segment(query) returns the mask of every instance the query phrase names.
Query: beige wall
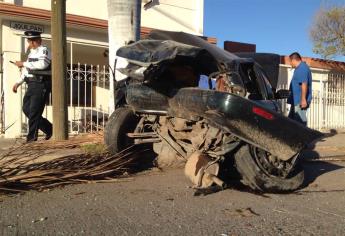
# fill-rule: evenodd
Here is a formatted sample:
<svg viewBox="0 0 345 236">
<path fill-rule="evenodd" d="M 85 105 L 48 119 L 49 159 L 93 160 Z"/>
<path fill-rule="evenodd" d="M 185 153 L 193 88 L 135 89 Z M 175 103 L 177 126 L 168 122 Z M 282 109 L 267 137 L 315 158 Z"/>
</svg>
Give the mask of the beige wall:
<svg viewBox="0 0 345 236">
<path fill-rule="evenodd" d="M 183 31 L 196 34 L 203 34 L 203 22 L 204 0 L 160 0 L 160 5 L 155 6 L 147 10 L 142 9 L 142 17 L 141 26 L 159 29 L 175 31 Z M 67 8 L 67 13 L 100 19 L 107 20 L 107 0 L 67 0 L 66 4 Z M 7 2 L 28 7 L 50 10 L 51 0 L 3 0 Z M 143 0 L 143 5 L 149 1 L 147 0 Z"/>
<path fill-rule="evenodd" d="M 106 6 L 107 0 L 67 0 L 66 3 L 66 9 L 67 13 L 72 14 L 90 17 L 102 19 L 106 19 L 107 17 L 107 11 Z M 51 0 L 4 0 L 4 2 L 12 3 L 23 6 L 42 9 L 49 10 L 51 9 Z"/>
<path fill-rule="evenodd" d="M 204 9 L 203 0 L 160 0 L 160 5 L 159 5 L 147 10 L 142 9 L 142 26 L 145 26 L 153 28 L 174 31 L 183 31 L 196 34 L 203 35 L 203 13 Z M 147 1 L 143 1 L 144 4 Z"/>
<path fill-rule="evenodd" d="M 19 78 L 20 74 L 19 69 L 8 61 L 12 61 L 21 60 L 22 54 L 22 42 L 21 38 L 14 34 L 8 26 L 9 22 L 4 21 L 2 27 L 2 36 L 1 40 L 2 42 L 3 64 L 3 84 L 4 88 L 5 112 L 5 128 L 8 127 L 6 131 L 6 137 L 12 138 L 18 136 L 21 131 L 21 118 L 22 114 L 20 105 L 21 103 L 21 94 L 22 90 L 19 90 L 17 94 L 12 92 L 12 87 Z"/>
</svg>

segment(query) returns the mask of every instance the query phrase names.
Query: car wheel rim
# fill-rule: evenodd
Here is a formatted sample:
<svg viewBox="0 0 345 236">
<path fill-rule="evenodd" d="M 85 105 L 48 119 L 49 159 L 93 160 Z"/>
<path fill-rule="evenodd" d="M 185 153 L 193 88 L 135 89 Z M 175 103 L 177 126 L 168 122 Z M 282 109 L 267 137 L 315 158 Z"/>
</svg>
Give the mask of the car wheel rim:
<svg viewBox="0 0 345 236">
<path fill-rule="evenodd" d="M 289 160 L 287 161 L 280 160 L 279 158 L 261 149 L 256 147 L 252 147 L 251 149 L 252 155 L 259 168 L 263 171 L 266 175 L 281 178 L 287 178 L 294 166 L 297 158 L 297 155 Z"/>
</svg>

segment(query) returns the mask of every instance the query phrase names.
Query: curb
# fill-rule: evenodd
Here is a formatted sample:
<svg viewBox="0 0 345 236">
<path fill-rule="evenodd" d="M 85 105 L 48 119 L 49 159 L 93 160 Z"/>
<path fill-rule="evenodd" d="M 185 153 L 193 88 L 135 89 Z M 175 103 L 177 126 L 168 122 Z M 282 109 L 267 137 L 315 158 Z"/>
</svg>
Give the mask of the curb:
<svg viewBox="0 0 345 236">
<path fill-rule="evenodd" d="M 341 154 L 337 155 L 328 155 L 316 157 L 310 158 L 302 157 L 302 161 L 307 162 L 316 162 L 320 161 L 337 162 L 345 162 L 345 154 Z"/>
</svg>

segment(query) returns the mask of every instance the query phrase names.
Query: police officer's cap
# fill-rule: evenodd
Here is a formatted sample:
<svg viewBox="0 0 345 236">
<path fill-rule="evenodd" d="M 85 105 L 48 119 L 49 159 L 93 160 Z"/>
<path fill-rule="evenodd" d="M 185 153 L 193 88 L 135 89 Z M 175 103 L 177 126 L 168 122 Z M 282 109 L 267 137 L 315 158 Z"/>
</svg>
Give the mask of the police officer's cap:
<svg viewBox="0 0 345 236">
<path fill-rule="evenodd" d="M 41 37 L 41 33 L 36 31 L 25 31 L 24 33 L 24 37 L 28 39 L 42 38 Z"/>
</svg>

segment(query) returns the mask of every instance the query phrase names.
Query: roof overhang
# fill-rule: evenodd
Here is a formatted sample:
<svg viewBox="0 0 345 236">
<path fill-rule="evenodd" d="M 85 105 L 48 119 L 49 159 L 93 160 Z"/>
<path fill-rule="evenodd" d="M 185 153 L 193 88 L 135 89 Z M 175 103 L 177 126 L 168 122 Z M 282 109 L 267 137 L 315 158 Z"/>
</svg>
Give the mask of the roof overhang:
<svg viewBox="0 0 345 236">
<path fill-rule="evenodd" d="M 306 62 L 310 67 L 315 68 L 323 69 L 332 71 L 344 73 L 345 71 L 345 62 L 330 60 L 323 59 L 317 58 L 306 57 L 302 57 L 302 60 Z M 289 56 L 281 56 L 281 64 L 285 64 L 289 66 L 290 62 Z"/>
<path fill-rule="evenodd" d="M 51 17 L 51 11 L 47 10 L 28 7 L 18 6 L 13 4 L 5 3 L 0 3 L 0 16 L 7 16 L 18 17 L 37 20 L 41 21 L 45 21 L 50 23 Z M 74 26 L 84 27 L 97 29 L 106 30 L 108 29 L 108 24 L 107 20 L 98 19 L 89 17 L 82 16 L 70 14 L 66 14 L 66 21 L 67 25 Z M 141 27 L 141 37 L 147 36 L 153 29 L 148 27 Z M 203 37 L 204 39 L 213 44 L 217 44 L 217 39 L 210 37 Z"/>
</svg>

